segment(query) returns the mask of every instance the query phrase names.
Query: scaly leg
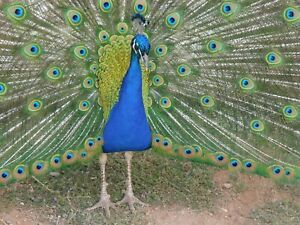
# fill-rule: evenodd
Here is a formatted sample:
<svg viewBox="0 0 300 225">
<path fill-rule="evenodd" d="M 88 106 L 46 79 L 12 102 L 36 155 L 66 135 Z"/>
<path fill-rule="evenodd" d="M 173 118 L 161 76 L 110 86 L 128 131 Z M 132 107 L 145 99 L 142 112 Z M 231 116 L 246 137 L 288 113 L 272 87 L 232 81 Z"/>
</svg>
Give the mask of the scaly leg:
<svg viewBox="0 0 300 225">
<path fill-rule="evenodd" d="M 126 190 L 124 198 L 116 204 L 119 205 L 128 203 L 126 204 L 128 204 L 131 211 L 133 212 L 135 211 L 134 204 L 135 203 L 137 203 L 143 206 L 147 206 L 148 205 L 144 203 L 134 196 L 133 192 L 131 176 L 131 160 L 133 156 L 133 153 L 131 152 L 126 152 L 125 155 L 125 157 L 127 164 L 128 177 L 127 182 L 127 190 Z"/>
<path fill-rule="evenodd" d="M 101 168 L 102 184 L 100 201 L 98 203 L 91 207 L 86 210 L 90 211 L 99 208 L 103 208 L 107 217 L 110 217 L 110 207 L 115 208 L 114 204 L 110 201 L 110 196 L 107 192 L 107 189 L 108 183 L 106 183 L 105 171 L 105 167 L 107 160 L 107 154 L 103 153 L 100 156 L 99 160 Z"/>
</svg>

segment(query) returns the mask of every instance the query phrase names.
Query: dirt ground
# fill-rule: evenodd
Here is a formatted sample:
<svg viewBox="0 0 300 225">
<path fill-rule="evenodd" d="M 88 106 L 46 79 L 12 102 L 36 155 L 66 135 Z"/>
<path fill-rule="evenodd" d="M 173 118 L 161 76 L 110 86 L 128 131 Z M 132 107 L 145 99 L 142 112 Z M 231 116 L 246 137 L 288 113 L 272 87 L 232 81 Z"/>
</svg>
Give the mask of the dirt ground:
<svg viewBox="0 0 300 225">
<path fill-rule="evenodd" d="M 228 173 L 225 171 L 219 171 L 215 173 L 214 178 L 215 183 L 222 191 L 222 195 L 217 200 L 217 206 L 213 212 L 206 211 L 198 212 L 192 209 L 182 208 L 178 205 L 172 206 L 168 209 L 164 208 L 153 208 L 149 209 L 149 215 L 155 225 L 209 225 L 256 224 L 254 220 L 250 218 L 251 210 L 262 206 L 267 202 L 274 202 L 290 200 L 300 202 L 300 195 L 295 200 L 295 196 L 291 193 L 288 193 L 283 190 L 279 190 L 271 180 L 256 176 L 241 175 L 238 181 L 248 185 L 241 192 L 237 193 L 234 189 L 233 185 L 230 181 Z"/>
<path fill-rule="evenodd" d="M 255 220 L 251 219 L 250 216 L 251 210 L 262 206 L 267 202 L 274 202 L 290 200 L 293 201 L 300 202 L 300 196 L 294 196 L 293 193 L 287 193 L 284 189 L 279 190 L 271 180 L 256 176 L 244 175 L 240 175 L 238 178 L 241 184 L 247 185 L 247 187 L 242 187 L 243 190 L 236 192 L 235 187 L 230 178 L 228 172 L 224 171 L 217 171 L 213 178 L 216 186 L 222 190 L 222 195 L 217 200 L 216 207 L 213 212 L 207 211 L 201 211 L 183 207 L 177 204 L 163 206 L 149 207 L 139 210 L 138 213 L 142 210 L 145 214 L 149 225 L 221 225 L 244 224 L 255 224 Z M 24 204 L 20 203 L 20 206 L 6 209 L 5 212 L 0 214 L 0 224 L 7 225 L 51 225 L 42 219 L 40 213 L 35 209 L 28 209 Z M 61 221 L 57 218 L 57 224 L 64 224 L 62 219 Z"/>
<path fill-rule="evenodd" d="M 156 201 L 148 207 L 138 209 L 135 215 L 129 214 L 119 215 L 119 217 L 129 217 L 129 220 L 114 220 L 114 222 L 107 220 L 102 220 L 105 222 L 97 222 L 97 219 L 85 219 L 80 222 L 78 218 L 75 221 L 70 219 L 53 212 L 51 207 L 56 207 L 50 204 L 52 206 L 43 207 L 49 204 L 45 199 L 39 204 L 23 202 L 19 196 L 17 201 L 2 201 L 2 199 L 9 199 L 7 196 L 7 191 L 0 190 L 1 201 L 0 214 L 0 225 L 50 225 L 54 224 L 58 225 L 71 224 L 103 224 L 170 225 L 250 225 L 263 224 L 286 225 L 295 225 L 300 224 L 300 190 L 299 186 L 294 186 L 276 185 L 273 180 L 253 175 L 240 174 L 234 176 L 226 171 L 207 168 L 203 172 L 212 171 L 211 178 L 213 186 L 208 192 L 214 192 L 213 195 L 209 195 L 209 200 L 205 208 L 205 202 L 203 207 L 187 207 L 185 200 L 173 201 L 164 201 L 163 198 L 168 198 L 168 194 L 162 195 L 162 200 Z M 85 206 L 79 206 L 81 207 L 77 213 L 81 217 L 89 217 L 94 218 L 100 215 L 103 217 L 102 210 L 97 210 L 91 214 L 82 211 Z M 197 186 L 191 186 L 190 194 L 192 199 L 199 195 L 207 195 Z M 189 170 L 190 164 L 182 164 L 182 168 Z M 70 201 L 75 208 L 77 203 Z M 170 175 L 170 178 L 164 178 L 172 180 L 174 175 Z M 176 199 L 180 193 L 174 193 Z M 66 211 L 71 211 L 72 209 L 66 207 Z M 202 200 L 197 200 L 200 206 Z M 29 187 L 26 191 L 31 192 Z M 112 214 L 121 212 L 116 212 L 112 211 Z M 170 196 L 175 191 L 171 191 Z M 156 192 L 162 192 L 160 189 Z M 123 209 L 122 212 L 129 209 Z M 85 221 L 94 221 L 89 223 Z M 188 196 L 186 201 L 189 201 Z"/>
</svg>

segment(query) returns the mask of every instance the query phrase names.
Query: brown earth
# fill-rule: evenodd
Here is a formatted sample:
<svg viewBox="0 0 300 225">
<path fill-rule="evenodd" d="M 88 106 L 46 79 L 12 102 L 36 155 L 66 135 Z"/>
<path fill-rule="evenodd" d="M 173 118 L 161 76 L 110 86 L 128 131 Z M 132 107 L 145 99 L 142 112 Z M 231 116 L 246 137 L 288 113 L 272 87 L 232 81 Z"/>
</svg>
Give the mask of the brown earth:
<svg viewBox="0 0 300 225">
<path fill-rule="evenodd" d="M 217 171 L 214 175 L 214 183 L 221 192 L 220 196 L 216 197 L 216 208 L 212 211 L 199 211 L 183 207 L 178 204 L 152 207 L 141 209 L 136 213 L 143 213 L 145 224 L 154 225 L 228 225 L 259 224 L 249 216 L 251 211 L 256 208 L 263 207 L 266 202 L 273 202 L 285 200 L 290 201 L 300 201 L 300 197 L 286 191 L 277 187 L 272 180 L 256 176 L 240 174 L 237 178 L 232 179 L 227 171 Z M 54 224 L 46 222 L 42 214 L 37 212 L 37 209 L 26 208 L 23 202 L 19 206 L 13 205 L 1 206 L 6 209 L 0 213 L 0 225 L 47 225 Z M 56 217 L 56 225 L 65 224 L 65 222 Z M 234 181 L 236 179 L 236 185 Z"/>
</svg>

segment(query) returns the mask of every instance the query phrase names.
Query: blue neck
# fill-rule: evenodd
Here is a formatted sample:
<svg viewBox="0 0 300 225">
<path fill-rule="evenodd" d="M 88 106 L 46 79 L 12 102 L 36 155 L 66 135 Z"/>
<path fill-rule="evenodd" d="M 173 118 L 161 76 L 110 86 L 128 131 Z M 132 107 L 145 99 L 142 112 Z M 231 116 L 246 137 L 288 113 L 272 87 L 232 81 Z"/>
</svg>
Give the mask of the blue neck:
<svg viewBox="0 0 300 225">
<path fill-rule="evenodd" d="M 130 65 L 128 70 L 124 78 L 120 92 L 119 98 L 119 102 L 121 102 L 125 100 L 127 103 L 125 104 L 135 103 L 140 102 L 138 103 L 143 104 L 142 99 L 142 73 L 139 61 L 139 59 L 138 55 L 133 52 L 132 51 Z"/>
</svg>

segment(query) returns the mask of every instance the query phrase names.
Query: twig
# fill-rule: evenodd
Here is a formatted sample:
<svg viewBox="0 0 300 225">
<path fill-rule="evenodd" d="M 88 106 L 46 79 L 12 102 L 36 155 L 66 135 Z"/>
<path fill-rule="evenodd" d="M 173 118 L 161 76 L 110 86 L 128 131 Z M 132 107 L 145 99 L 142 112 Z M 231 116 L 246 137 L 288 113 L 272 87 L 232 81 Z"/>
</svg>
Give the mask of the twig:
<svg viewBox="0 0 300 225">
<path fill-rule="evenodd" d="M 34 176 L 31 177 L 38 182 L 40 184 L 47 190 L 52 193 L 55 193 L 55 191 L 47 187 L 47 186 Z"/>
</svg>

